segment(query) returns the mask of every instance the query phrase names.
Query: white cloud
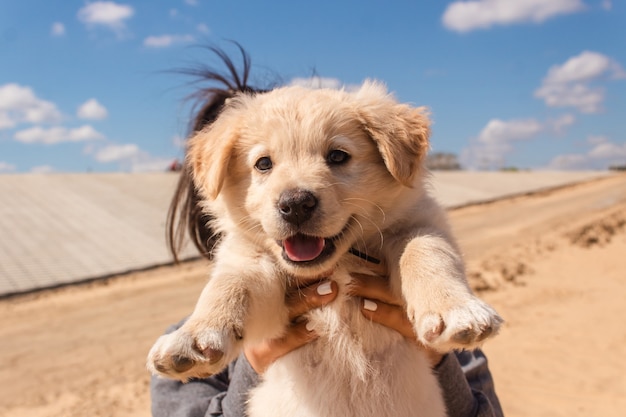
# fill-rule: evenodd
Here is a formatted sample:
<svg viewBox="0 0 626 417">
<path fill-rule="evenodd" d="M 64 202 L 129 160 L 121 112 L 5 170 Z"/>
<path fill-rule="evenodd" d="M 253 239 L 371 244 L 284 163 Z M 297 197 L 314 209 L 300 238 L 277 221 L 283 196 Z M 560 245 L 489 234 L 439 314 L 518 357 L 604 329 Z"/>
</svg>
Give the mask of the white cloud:
<svg viewBox="0 0 626 417">
<path fill-rule="evenodd" d="M 551 67 L 542 82 L 542 86 L 534 92 L 535 97 L 542 99 L 548 107 L 573 107 L 584 113 L 596 113 L 600 111 L 605 98 L 605 89 L 595 84 L 599 81 L 609 79 L 626 79 L 626 72 L 618 62 L 600 53 L 589 51 L 584 51 L 580 54 L 570 58 L 561 65 L 555 65 Z"/>
<path fill-rule="evenodd" d="M 584 84 L 574 84 L 570 85 L 564 84 L 547 84 L 535 91 L 535 97 L 543 99 L 546 105 L 550 107 L 573 107 L 583 113 L 596 113 L 601 111 L 605 96 L 605 90 L 600 87 L 590 87 Z"/>
<path fill-rule="evenodd" d="M 569 114 L 565 114 L 555 119 L 549 119 L 542 122 L 535 119 L 515 119 L 506 121 L 498 119 L 491 119 L 475 138 L 471 139 L 469 145 L 461 151 L 460 160 L 465 167 L 473 169 L 498 169 L 506 166 L 506 157 L 514 151 L 516 144 L 527 141 L 533 140 L 541 134 L 550 134 L 559 135 L 576 121 L 575 117 Z"/>
<path fill-rule="evenodd" d="M 54 127 L 46 129 L 38 126 L 16 132 L 14 138 L 16 141 L 27 144 L 39 143 L 48 144 L 55 144 L 65 142 L 83 142 L 104 139 L 104 135 L 96 131 L 91 125 L 84 125 L 80 127 L 72 129 L 68 129 L 64 127 Z"/>
<path fill-rule="evenodd" d="M 476 0 L 474 1 L 457 1 L 448 5 L 442 18 L 443 23 L 446 28 L 459 32 L 468 32 L 473 30 L 489 28 L 495 25 L 507 25 L 526 22 L 540 23 L 555 16 L 577 12 L 582 10 L 586 7 L 581 0 Z"/>
<path fill-rule="evenodd" d="M 201 23 L 196 26 L 197 31 L 201 33 L 207 34 L 211 32 L 210 31 L 209 27 L 205 24 Z"/>
<path fill-rule="evenodd" d="M 172 137 L 172 143 L 176 148 L 185 149 L 185 148 L 187 145 L 187 140 L 185 137 L 178 135 L 174 135 L 176 136 Z"/>
<path fill-rule="evenodd" d="M 604 0 L 602 3 L 602 8 L 605 10 L 610 11 L 612 8 L 612 1 L 610 0 Z"/>
<path fill-rule="evenodd" d="M 547 75 L 544 79 L 544 84 L 563 84 L 581 82 L 586 82 L 607 75 L 611 78 L 619 79 L 620 78 L 626 78 L 626 72 L 618 62 L 600 53 L 589 51 L 584 51 L 578 55 L 570 58 L 563 65 L 556 65 L 550 68 Z"/>
<path fill-rule="evenodd" d="M 621 160 L 626 164 L 626 143 L 620 144 L 609 142 L 603 142 L 595 145 L 588 153 L 589 157 L 596 159 L 611 160 Z"/>
<path fill-rule="evenodd" d="M 610 166 L 614 165 L 618 165 L 622 166 L 626 165 L 626 142 L 620 143 L 613 142 L 608 138 L 604 136 L 589 136 L 586 141 L 591 147 L 584 153 L 559 155 L 553 158 L 547 167 L 554 169 L 566 170 L 585 169 L 606 169 Z"/>
<path fill-rule="evenodd" d="M 42 174 L 46 174 L 51 173 L 56 171 L 52 166 L 48 165 L 39 165 L 41 166 L 36 166 L 30 169 L 32 173 Z"/>
<path fill-rule="evenodd" d="M 290 83 L 290 85 L 295 86 L 299 86 L 309 88 L 323 89 L 324 88 L 333 89 L 337 89 L 341 88 L 343 84 L 339 79 L 333 78 L 328 78 L 315 76 L 307 78 L 293 78 Z"/>
<path fill-rule="evenodd" d="M 576 120 L 574 116 L 570 114 L 565 114 L 554 120 L 550 120 L 546 122 L 551 128 L 555 133 L 560 134 L 564 132 L 566 128 L 572 125 Z"/>
<path fill-rule="evenodd" d="M 145 39 L 143 43 L 145 47 L 156 48 L 162 48 L 171 46 L 175 44 L 186 43 L 192 42 L 196 39 L 193 36 L 188 34 L 184 35 L 169 35 L 165 35 L 155 36 L 150 36 Z"/>
<path fill-rule="evenodd" d="M 86 5 L 79 10 L 77 16 L 80 21 L 90 27 L 103 27 L 112 30 L 120 37 L 126 29 L 125 21 L 134 15 L 134 10 L 131 6 L 120 4 L 110 1 L 97 1 Z"/>
<path fill-rule="evenodd" d="M 53 36 L 57 36 L 59 37 L 65 35 L 66 31 L 64 24 L 60 22 L 54 22 L 51 28 L 51 33 Z"/>
<path fill-rule="evenodd" d="M 99 162 L 106 163 L 116 162 L 120 165 L 121 169 L 133 172 L 162 171 L 166 171 L 174 160 L 170 158 L 165 158 L 155 157 L 142 150 L 135 144 L 111 144 L 99 149 L 88 148 L 84 151 L 89 154 L 93 154 L 94 158 Z"/>
<path fill-rule="evenodd" d="M 160 172 L 169 170 L 174 160 L 172 159 L 153 157 L 145 157 L 141 158 L 138 158 L 130 163 L 129 170 L 132 172 L 151 172 L 158 171 Z"/>
<path fill-rule="evenodd" d="M 78 108 L 77 112 L 77 116 L 82 119 L 86 119 L 99 120 L 105 119 L 108 115 L 107 109 L 94 98 L 91 98 L 84 103 Z"/>
<path fill-rule="evenodd" d="M 588 159 L 584 155 L 578 154 L 564 154 L 554 157 L 549 163 L 547 168 L 551 169 L 560 170 L 580 170 L 585 169 L 588 165 Z"/>
<path fill-rule="evenodd" d="M 187 5 L 193 6 L 197 6 L 199 3 L 199 1 L 197 0 L 184 0 Z"/>
<path fill-rule="evenodd" d="M 504 121 L 497 119 L 491 119 L 478 136 L 478 142 L 485 144 L 491 144 L 506 143 L 514 141 L 528 139 L 538 134 L 544 128 L 539 122 L 533 119 Z"/>
<path fill-rule="evenodd" d="M 609 140 L 606 136 L 598 135 L 592 135 L 587 138 L 587 143 L 591 145 L 597 145 L 609 142 Z"/>
<path fill-rule="evenodd" d="M 134 144 L 125 144 L 121 145 L 109 145 L 96 151 L 94 156 L 97 161 L 105 163 L 108 162 L 112 162 L 124 160 L 137 156 L 139 154 L 140 150 L 138 146 Z"/>
<path fill-rule="evenodd" d="M 15 120 L 15 118 L 11 116 L 8 112 L 0 110 L 0 129 L 6 129 L 14 127 L 17 123 Z"/>
<path fill-rule="evenodd" d="M 16 170 L 16 166 L 13 164 L 8 163 L 3 161 L 0 161 L 0 173 L 3 173 L 12 172 Z"/>
<path fill-rule="evenodd" d="M 54 123 L 60 121 L 62 117 L 60 112 L 54 103 L 38 98 L 30 87 L 23 86 L 14 83 L 11 83 L 0 86 L 0 129 L 12 128 L 21 123 Z"/>
</svg>

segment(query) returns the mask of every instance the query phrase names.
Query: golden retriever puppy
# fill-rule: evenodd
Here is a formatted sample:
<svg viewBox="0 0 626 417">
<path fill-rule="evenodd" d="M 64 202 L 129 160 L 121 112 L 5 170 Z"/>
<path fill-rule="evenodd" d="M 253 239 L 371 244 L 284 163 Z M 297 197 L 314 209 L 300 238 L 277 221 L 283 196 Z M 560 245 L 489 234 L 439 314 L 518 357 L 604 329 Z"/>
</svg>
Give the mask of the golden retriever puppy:
<svg viewBox="0 0 626 417">
<path fill-rule="evenodd" d="M 397 333 L 362 317 L 359 300 L 349 297 L 350 272 L 368 272 L 368 260 L 387 265 L 391 290 L 405 301 L 408 314 L 420 343 L 441 352 L 475 348 L 486 338 L 496 333 L 502 321 L 493 309 L 473 295 L 465 278 L 463 261 L 447 223 L 445 212 L 426 192 L 427 175 L 422 163 L 428 149 L 429 123 L 425 109 L 398 103 L 380 83 L 366 82 L 355 92 L 287 87 L 260 94 L 241 94 L 228 101 L 217 120 L 190 140 L 188 159 L 205 210 L 215 218 L 213 227 L 224 235 L 215 256 L 211 277 L 188 321 L 176 332 L 160 337 L 149 354 L 148 366 L 153 373 L 182 380 L 216 374 L 240 354 L 243 345 L 281 336 L 289 322 L 284 293 L 288 283 L 313 281 L 327 276 L 338 283 L 339 295 L 333 303 L 308 313 L 307 318 L 320 337 L 311 343 L 286 355 L 268 368 L 261 384 L 250 393 L 249 412 L 250 416 L 445 416 L 445 409 L 440 389 L 423 351 Z"/>
</svg>

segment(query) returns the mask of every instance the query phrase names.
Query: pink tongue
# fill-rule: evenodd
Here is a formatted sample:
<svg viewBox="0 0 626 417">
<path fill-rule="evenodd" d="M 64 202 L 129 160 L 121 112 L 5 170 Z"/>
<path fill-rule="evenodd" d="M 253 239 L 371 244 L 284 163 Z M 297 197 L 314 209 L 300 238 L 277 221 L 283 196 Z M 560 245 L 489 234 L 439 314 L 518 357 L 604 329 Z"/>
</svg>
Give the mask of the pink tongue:
<svg viewBox="0 0 626 417">
<path fill-rule="evenodd" d="M 319 256 L 322 253 L 325 243 L 323 238 L 306 236 L 299 234 L 289 238 L 284 241 L 284 246 L 285 252 L 291 261 L 300 262 L 313 260 Z"/>
</svg>

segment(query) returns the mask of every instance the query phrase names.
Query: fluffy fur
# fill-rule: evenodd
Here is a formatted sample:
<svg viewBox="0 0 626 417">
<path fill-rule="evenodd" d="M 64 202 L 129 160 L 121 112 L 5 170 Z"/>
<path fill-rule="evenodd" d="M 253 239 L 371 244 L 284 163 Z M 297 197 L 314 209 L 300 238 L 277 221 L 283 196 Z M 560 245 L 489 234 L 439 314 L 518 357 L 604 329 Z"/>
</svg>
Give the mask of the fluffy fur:
<svg viewBox="0 0 626 417">
<path fill-rule="evenodd" d="M 403 299 L 420 342 L 441 352 L 477 347 L 484 339 L 496 333 L 502 320 L 493 309 L 473 295 L 465 279 L 463 262 L 447 223 L 445 213 L 425 191 L 427 175 L 422 163 L 428 148 L 429 122 L 425 109 L 398 103 L 381 84 L 367 82 L 356 92 L 285 87 L 261 94 L 241 94 L 228 101 L 218 119 L 191 139 L 187 159 L 206 212 L 214 219 L 211 226 L 224 236 L 218 247 L 210 279 L 188 321 L 177 331 L 159 338 L 148 356 L 148 366 L 153 373 L 182 380 L 213 375 L 238 356 L 245 345 L 280 336 L 288 324 L 288 313 L 284 300 L 286 286 L 295 281 L 308 281 L 330 276 L 339 286 L 339 297 L 331 304 L 307 314 L 320 338 L 280 359 L 268 368 L 261 384 L 250 393 L 249 409 L 250 416 L 445 416 L 442 394 L 423 353 L 395 332 L 367 320 L 361 315 L 359 301 L 347 296 L 351 272 L 368 272 L 368 263 L 348 252 L 353 248 L 387 264 L 390 288 Z"/>
</svg>

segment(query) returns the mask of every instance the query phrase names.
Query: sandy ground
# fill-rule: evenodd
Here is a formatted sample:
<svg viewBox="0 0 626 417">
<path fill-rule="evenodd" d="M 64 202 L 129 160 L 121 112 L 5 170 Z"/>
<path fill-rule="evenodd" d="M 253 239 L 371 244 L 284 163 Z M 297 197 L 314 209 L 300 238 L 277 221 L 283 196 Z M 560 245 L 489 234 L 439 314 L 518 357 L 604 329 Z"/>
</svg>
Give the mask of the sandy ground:
<svg viewBox="0 0 626 417">
<path fill-rule="evenodd" d="M 549 192 L 454 210 L 451 219 L 467 258 L 472 286 L 508 320 L 501 334 L 485 346 L 500 398 L 507 416 L 623 416 L 626 409 L 626 327 L 623 322 L 626 312 L 626 176 L 618 176 L 585 183 Z M 144 358 L 153 341 L 169 325 L 189 313 L 205 279 L 205 264 L 199 261 L 114 278 L 103 282 L 0 300 L 0 416 L 149 416 L 149 379 L 144 367 Z"/>
</svg>

